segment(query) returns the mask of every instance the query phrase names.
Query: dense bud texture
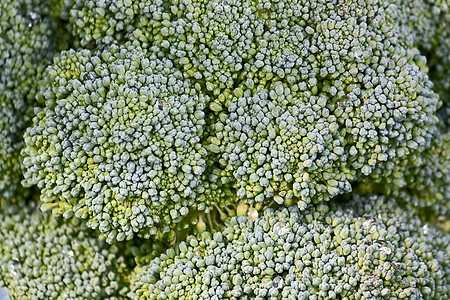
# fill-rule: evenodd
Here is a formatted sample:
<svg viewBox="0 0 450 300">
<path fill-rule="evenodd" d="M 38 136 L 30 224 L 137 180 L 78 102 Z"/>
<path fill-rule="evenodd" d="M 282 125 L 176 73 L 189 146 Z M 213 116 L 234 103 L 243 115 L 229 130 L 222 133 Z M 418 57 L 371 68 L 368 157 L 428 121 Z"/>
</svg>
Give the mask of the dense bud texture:
<svg viewBox="0 0 450 300">
<path fill-rule="evenodd" d="M 446 299 L 449 295 L 449 236 L 422 222 L 411 214 L 401 210 L 392 203 L 376 196 L 364 199 L 357 198 L 344 206 L 332 205 L 309 206 L 304 212 L 295 207 L 264 210 L 264 215 L 252 222 L 243 217 L 229 219 L 222 231 L 212 234 L 203 234 L 200 238 L 191 237 L 174 249 L 170 249 L 148 265 L 137 267 L 132 283 L 132 290 L 129 295 L 133 299 L 351 299 Z"/>
<path fill-rule="evenodd" d="M 262 207 L 270 202 L 296 204 L 302 209 L 309 203 L 318 203 L 350 191 L 352 184 L 369 176 L 375 180 L 392 173 L 396 165 L 402 164 L 415 152 L 423 151 L 436 133 L 438 98 L 426 73 L 425 60 L 414 46 L 417 41 L 414 34 L 403 36 L 410 30 L 409 23 L 397 21 L 406 13 L 387 0 L 350 3 L 303 1 L 185 1 L 142 3 L 115 1 L 95 3 L 91 1 L 65 2 L 74 20 L 83 20 L 76 34 L 87 43 L 94 42 L 102 51 L 92 52 L 85 50 L 64 52 L 47 71 L 45 98 L 45 108 L 37 110 L 34 125 L 26 134 L 27 147 L 24 151 L 27 184 L 37 184 L 43 193 L 44 208 L 69 217 L 73 214 L 87 220 L 91 228 L 99 229 L 108 241 L 131 239 L 136 232 L 142 237 L 161 236 L 175 229 L 174 223 L 184 228 L 193 211 L 209 211 L 218 204 L 228 205 L 234 198 Z M 133 40 L 122 45 L 109 47 L 116 30 L 120 41 Z"/>
<path fill-rule="evenodd" d="M 91 235 L 89 230 L 74 223 L 67 224 L 52 216 L 43 214 L 35 207 L 29 207 L 11 205 L 0 212 L 1 219 L 0 236 L 0 286 L 8 287 L 8 292 L 11 299 L 123 299 L 128 289 L 125 275 L 128 267 L 116 246 L 110 246 Z"/>
<path fill-rule="evenodd" d="M 205 169 L 207 152 L 200 142 L 205 121 L 203 110 L 208 98 L 200 92 L 192 82 L 183 79 L 182 73 L 174 69 L 171 61 L 147 58 L 144 50 L 127 45 L 123 47 L 114 46 L 101 52 L 91 52 L 87 50 L 64 52 L 47 71 L 44 109 L 37 109 L 33 124 L 26 132 L 25 139 L 27 146 L 24 150 L 25 179 L 28 184 L 36 184 L 42 191 L 43 208 L 68 217 L 73 215 L 87 220 L 89 227 L 99 230 L 109 241 L 131 239 L 136 232 L 145 237 L 167 232 L 170 224 L 179 222 L 191 209 L 205 210 L 205 203 L 196 201 L 196 190 L 204 191 L 201 181 Z"/>
<path fill-rule="evenodd" d="M 436 131 L 438 99 L 425 72 L 425 60 L 404 36 L 395 21 L 396 7 L 385 1 L 360 2 L 349 4 L 308 1 L 264 1 L 256 3 L 252 1 L 206 1 L 198 2 L 182 1 L 172 10 L 177 12 L 177 17 L 154 43 L 162 50 L 167 45 L 167 52 L 161 51 L 178 63 L 186 75 L 206 82 L 205 87 L 217 96 L 209 107 L 216 115 L 209 146 L 211 151 L 218 153 L 222 179 L 227 182 L 234 179 L 238 197 L 245 198 L 250 202 L 260 202 L 273 198 L 278 202 L 296 197 L 300 199 L 299 204 L 322 201 L 351 190 L 351 183 L 368 175 L 389 173 L 399 161 L 412 152 L 422 150 Z"/>
<path fill-rule="evenodd" d="M 317 201 L 327 200 L 340 193 L 351 191 L 350 182 L 354 179 L 355 173 L 346 167 L 348 157 L 345 153 L 343 136 L 339 136 L 337 118 L 329 114 L 329 110 L 325 107 L 325 98 L 293 91 L 289 88 L 279 84 L 269 91 L 264 90 L 253 93 L 249 90 L 237 90 L 234 95 L 230 95 L 226 102 L 227 110 L 219 113 L 219 120 L 212 126 L 213 134 L 208 140 L 210 142 L 209 149 L 220 154 L 219 163 L 223 168 L 221 172 L 222 180 L 237 182 L 237 196 L 251 202 L 261 202 L 271 197 L 278 203 L 291 203 L 296 199 L 308 203 L 313 199 Z M 210 106 L 220 106 L 215 101 Z"/>
<path fill-rule="evenodd" d="M 396 165 L 394 170 L 390 176 L 380 176 L 380 181 L 377 183 L 373 182 L 366 182 L 360 187 L 364 190 L 376 190 L 397 199 L 397 201 L 405 205 L 410 205 L 409 209 L 418 213 L 429 219 L 436 221 L 440 219 L 448 221 L 450 218 L 450 133 L 444 134 L 437 134 L 429 147 L 423 152 L 414 153 L 411 155 L 400 164 Z"/>
<path fill-rule="evenodd" d="M 11 1 L 1 1 L 0 6 L 0 204 L 13 201 L 21 198 L 23 188 L 20 187 L 21 174 L 19 154 L 23 144 L 22 134 L 30 119 L 30 107 L 35 97 L 38 88 L 37 84 L 47 64 L 51 62 L 51 58 L 55 50 L 52 35 L 54 28 L 54 23 L 49 16 L 48 6 L 40 1 L 28 0 L 15 0 Z"/>
<path fill-rule="evenodd" d="M 114 44 L 120 44 L 127 40 L 133 39 L 146 43 L 152 40 L 152 26 L 158 27 L 158 21 L 162 21 L 164 14 L 164 0 L 157 0 L 133 1 L 129 0 L 121 1 L 103 0 L 99 1 L 93 0 L 65 0 L 62 9 L 62 18 L 67 20 L 69 28 L 75 38 L 75 44 L 78 44 L 85 48 L 97 48 L 102 49 Z"/>
<path fill-rule="evenodd" d="M 8 288 L 12 299 L 320 299 L 370 300 L 375 299 L 450 299 L 450 0 L 0 0 L 0 287 Z"/>
<path fill-rule="evenodd" d="M 433 82 L 433 89 L 439 93 L 442 104 L 439 114 L 444 126 L 449 128 L 450 122 L 450 81 L 447 77 L 450 72 L 450 3 L 446 0 L 435 0 L 431 1 L 415 0 L 395 0 L 400 13 L 396 21 L 401 25 L 404 32 L 404 36 L 409 38 L 414 45 L 419 48 L 421 52 L 428 57 L 427 65 L 429 69 L 430 78 Z"/>
</svg>

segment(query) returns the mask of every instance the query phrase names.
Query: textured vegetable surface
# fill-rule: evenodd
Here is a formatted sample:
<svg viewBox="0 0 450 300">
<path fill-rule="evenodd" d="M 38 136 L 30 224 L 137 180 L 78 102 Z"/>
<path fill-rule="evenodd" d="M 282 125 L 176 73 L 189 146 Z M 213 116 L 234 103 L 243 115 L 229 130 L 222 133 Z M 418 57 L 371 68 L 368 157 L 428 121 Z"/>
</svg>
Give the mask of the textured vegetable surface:
<svg viewBox="0 0 450 300">
<path fill-rule="evenodd" d="M 33 0 L 25 0 L 21 1 L 1 1 L 0 6 L 0 202 L 11 202 L 16 201 L 16 197 L 21 197 L 23 193 L 20 189 L 21 172 L 19 158 L 20 151 L 23 146 L 22 134 L 30 119 L 29 105 L 34 101 L 38 87 L 35 82 L 42 79 L 41 74 L 51 62 L 52 55 L 56 52 L 56 46 L 52 36 L 54 32 L 55 23 L 48 17 L 50 7 Z"/>
<path fill-rule="evenodd" d="M 446 0 L 0 0 L 0 287 L 8 288 L 11 299 L 136 299 L 450 299 L 450 86 L 450 5 Z"/>
<path fill-rule="evenodd" d="M 45 108 L 36 111 L 36 116 L 25 136 L 25 176 L 27 184 L 37 184 L 42 191 L 43 208 L 68 217 L 73 215 L 89 220 L 88 225 L 103 232 L 109 241 L 131 239 L 134 232 L 141 231 L 141 235 L 156 234 L 155 224 L 172 222 L 189 213 L 189 207 L 197 207 L 196 192 L 203 187 L 201 182 L 206 166 L 207 151 L 200 142 L 205 123 L 203 109 L 208 98 L 182 77 L 169 60 L 148 59 L 145 50 L 129 47 L 112 47 L 101 52 L 92 53 L 87 50 L 64 52 L 47 71 L 47 89 L 43 92 L 46 102 Z M 204 209 L 204 203 L 198 203 L 198 209 Z"/>
<path fill-rule="evenodd" d="M 265 210 L 262 216 L 252 222 L 243 217 L 235 217 L 228 220 L 222 230 L 213 234 L 205 233 L 199 238 L 191 237 L 174 249 L 170 249 L 146 266 L 138 267 L 132 285 L 131 298 L 165 299 L 333 299 L 344 297 L 351 299 L 425 299 L 445 299 L 449 294 L 449 272 L 448 234 L 443 234 L 423 223 L 416 217 L 396 207 L 393 202 L 376 197 L 362 199 L 358 197 L 344 205 L 317 205 L 301 211 L 296 207 Z"/>
<path fill-rule="evenodd" d="M 128 290 L 126 276 L 128 267 L 125 258 L 121 256 L 120 250 L 115 246 L 111 246 L 93 236 L 91 232 L 85 232 L 86 228 L 81 227 L 74 223 L 62 223 L 60 219 L 43 214 L 35 207 L 30 206 L 22 207 L 12 205 L 1 212 L 2 220 L 0 235 L 0 269 L 1 273 L 0 284 L 8 288 L 11 299 L 85 299 L 89 297 L 98 298 L 118 299 L 123 297 Z"/>
</svg>

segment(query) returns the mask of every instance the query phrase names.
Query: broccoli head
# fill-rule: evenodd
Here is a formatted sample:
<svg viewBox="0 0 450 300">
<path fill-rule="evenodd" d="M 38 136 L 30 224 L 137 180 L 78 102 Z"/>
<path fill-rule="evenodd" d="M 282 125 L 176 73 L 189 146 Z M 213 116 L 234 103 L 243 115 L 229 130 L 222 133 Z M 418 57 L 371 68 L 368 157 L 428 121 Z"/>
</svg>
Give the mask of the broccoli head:
<svg viewBox="0 0 450 300">
<path fill-rule="evenodd" d="M 52 34 L 55 28 L 55 23 L 50 16 L 49 7 L 41 1 L 33 0 L 14 0 L 12 1 L 1 1 L 0 6 L 0 204 L 23 199 L 23 190 L 20 186 L 21 174 L 19 153 L 23 145 L 22 134 L 31 119 L 32 111 L 31 106 L 39 88 L 38 82 L 42 79 L 42 74 L 46 66 L 51 63 L 51 58 L 56 49 L 55 42 L 52 38 Z"/>
<path fill-rule="evenodd" d="M 11 204 L 1 211 L 0 244 L 0 286 L 8 287 L 9 295 L 15 299 L 123 299 L 127 292 L 127 272 L 128 266 L 118 247 L 109 245 L 99 240 L 86 227 L 81 227 L 76 222 L 66 223 L 59 219 L 50 215 L 45 215 L 32 205 L 24 206 Z"/>
<path fill-rule="evenodd" d="M 233 194 L 250 204 L 274 201 L 289 204 L 296 202 L 303 209 L 307 203 L 317 203 L 350 191 L 354 181 L 370 174 L 388 174 L 412 152 L 423 150 L 436 131 L 438 99 L 425 72 L 425 60 L 402 33 L 401 26 L 395 22 L 398 12 L 387 2 L 343 4 L 332 10 L 329 4 L 291 1 L 272 2 L 236 1 L 173 1 L 169 13 L 154 13 L 151 27 L 153 42 L 146 44 L 141 40 L 95 52 L 85 50 L 65 52 L 48 71 L 45 109 L 38 109 L 34 125 L 26 134 L 26 183 L 37 184 L 43 192 L 44 209 L 88 219 L 89 226 L 100 230 L 108 241 L 130 239 L 137 231 L 142 238 L 170 232 L 170 224 L 178 223 L 193 210 L 206 211 Z M 163 11 L 164 4 L 157 1 L 154 9 Z"/>
<path fill-rule="evenodd" d="M 332 299 L 450 299 L 450 101 L 450 29 L 449 0 L 21 0 L 0 0 L 0 285 L 9 289 L 12 298 L 27 299 Z"/>
<path fill-rule="evenodd" d="M 224 228 L 215 234 L 204 233 L 198 238 L 192 236 L 174 248 L 170 249 L 147 265 L 137 267 L 131 281 L 130 297 L 134 299 L 355 299 L 443 299 L 449 296 L 449 236 L 422 222 L 411 214 L 398 208 L 393 201 L 387 201 L 380 197 L 374 196 L 361 199 L 357 197 L 352 201 L 343 205 L 338 204 L 309 206 L 304 212 L 293 206 L 288 208 L 268 209 L 253 222 L 243 217 L 234 217 L 228 220 Z"/>
<path fill-rule="evenodd" d="M 36 117 L 25 135 L 26 147 L 24 151 L 25 183 L 36 184 L 42 191 L 43 210 L 51 209 L 55 214 L 62 214 L 66 217 L 75 216 L 86 219 L 89 227 L 100 230 L 108 241 L 130 239 L 136 233 L 145 238 L 169 232 L 171 224 L 177 223 L 192 210 L 204 210 L 208 208 L 208 201 L 201 201 L 203 194 L 210 190 L 209 185 L 203 185 L 209 152 L 201 144 L 205 121 L 203 110 L 209 98 L 201 92 L 198 84 L 184 79 L 182 73 L 176 70 L 170 60 L 148 57 L 146 51 L 129 44 L 125 46 L 113 46 L 109 49 L 97 52 L 86 50 L 64 52 L 47 71 L 45 96 L 45 107 L 36 109 Z"/>
</svg>

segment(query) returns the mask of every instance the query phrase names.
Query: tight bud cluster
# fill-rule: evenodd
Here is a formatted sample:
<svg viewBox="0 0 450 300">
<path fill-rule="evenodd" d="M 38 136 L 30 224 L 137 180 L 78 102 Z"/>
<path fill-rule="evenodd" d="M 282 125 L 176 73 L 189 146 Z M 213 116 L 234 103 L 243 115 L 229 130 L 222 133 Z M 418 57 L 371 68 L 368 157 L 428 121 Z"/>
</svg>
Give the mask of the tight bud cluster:
<svg viewBox="0 0 450 300">
<path fill-rule="evenodd" d="M 101 241 L 86 228 L 79 225 L 75 222 L 65 223 L 56 217 L 43 214 L 37 208 L 30 205 L 10 205 L 0 212 L 1 219 L 0 234 L 0 286 L 7 287 L 9 296 L 14 299 L 123 299 L 128 289 L 126 277 L 128 266 L 118 247 L 109 245 Z"/>
<path fill-rule="evenodd" d="M 170 249 L 147 265 L 137 267 L 131 282 L 132 286 L 129 296 L 134 299 L 353 299 L 443 299 L 449 296 L 449 236 L 422 222 L 411 214 L 401 210 L 391 201 L 384 200 L 380 197 L 355 198 L 352 202 L 341 205 L 310 205 L 304 212 L 293 206 L 288 208 L 268 209 L 258 219 L 251 221 L 243 217 L 234 217 L 227 220 L 226 225 L 221 231 L 213 234 L 205 233 L 198 237 L 192 236 L 175 248 Z"/>
</svg>

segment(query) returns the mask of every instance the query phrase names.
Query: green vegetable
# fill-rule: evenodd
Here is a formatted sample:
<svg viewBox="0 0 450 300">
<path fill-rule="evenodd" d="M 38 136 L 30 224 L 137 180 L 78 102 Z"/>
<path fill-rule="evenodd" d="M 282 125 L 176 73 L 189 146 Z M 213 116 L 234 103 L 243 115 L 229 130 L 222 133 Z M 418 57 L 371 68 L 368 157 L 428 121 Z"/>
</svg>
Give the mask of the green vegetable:
<svg viewBox="0 0 450 300">
<path fill-rule="evenodd" d="M 223 180 L 235 182 L 237 196 L 250 202 L 263 202 L 273 198 L 290 200 L 295 197 L 304 203 L 324 201 L 351 190 L 351 184 L 358 179 L 371 174 L 388 173 L 410 153 L 423 150 L 436 131 L 438 100 L 423 66 L 425 59 L 403 35 L 402 27 L 394 22 L 398 13 L 393 5 L 387 7 L 385 2 L 360 2 L 350 6 L 343 5 L 331 10 L 329 2 L 319 3 L 312 1 L 204 1 L 188 3 L 181 1 L 177 7 L 177 20 L 167 24 L 169 35 L 156 39 L 155 44 L 164 50 L 163 43 L 169 41 L 168 55 L 182 67 L 186 75 L 201 79 L 217 98 L 209 107 L 216 115 L 212 119 L 211 135 L 208 139 L 210 150 L 217 154 Z"/>
<path fill-rule="evenodd" d="M 183 78 L 182 73 L 175 69 L 170 60 L 151 58 L 146 51 L 128 44 L 97 52 L 85 50 L 64 52 L 47 71 L 44 108 L 38 109 L 32 125 L 25 134 L 26 147 L 24 151 L 25 183 L 36 184 L 41 190 L 42 208 L 67 217 L 74 215 L 87 221 L 87 226 L 99 230 L 108 241 L 130 239 L 137 233 L 146 238 L 168 232 L 172 223 L 177 223 L 192 210 L 206 210 L 211 203 L 197 201 L 206 188 L 202 183 L 208 154 L 201 142 L 205 123 L 204 108 L 209 98 L 199 90 L 198 84 Z"/>
<path fill-rule="evenodd" d="M 168 1 L 161 0 L 151 1 L 147 0 L 137 1 L 126 0 L 122 1 L 94 0 L 53 0 L 59 1 L 60 7 L 61 18 L 67 21 L 69 30 L 75 38 L 73 43 L 84 48 L 93 48 L 102 49 L 114 44 L 119 44 L 131 39 L 136 39 L 142 42 L 146 43 L 153 40 L 152 26 L 156 27 L 155 30 L 159 27 L 158 23 L 167 16 L 164 5 Z"/>
<path fill-rule="evenodd" d="M 303 212 L 294 206 L 288 208 L 268 209 L 257 220 L 251 221 L 243 217 L 234 217 L 227 220 L 224 228 L 213 234 L 205 233 L 198 237 L 191 236 L 174 249 L 170 249 L 147 265 L 137 267 L 131 283 L 131 291 L 128 296 L 133 299 L 337 299 L 341 298 L 352 299 L 443 299 L 449 296 L 449 235 L 438 231 L 431 225 L 422 222 L 410 213 L 402 210 L 392 201 L 373 196 L 365 198 L 356 197 L 347 204 L 311 205 Z"/>
<path fill-rule="evenodd" d="M 0 212 L 1 217 L 0 238 L 0 286 L 7 287 L 11 299 L 85 299 L 89 298 L 100 299 L 123 299 L 129 289 L 126 277 L 128 265 L 119 248 L 98 240 L 88 229 L 74 222 L 70 223 L 63 223 L 61 219 L 43 214 L 33 205 L 24 206 L 10 205 Z"/>
<path fill-rule="evenodd" d="M 403 27 L 401 28 L 405 31 L 404 35 L 410 39 L 423 55 L 427 55 L 427 66 L 429 69 L 429 75 L 434 85 L 434 90 L 439 93 L 442 104 L 438 115 L 443 123 L 448 128 L 450 117 L 450 82 L 447 77 L 450 72 L 450 30 L 447 28 L 450 20 L 450 4 L 445 0 L 428 1 L 418 0 L 409 1 L 399 0 L 395 2 L 400 9 L 401 13 L 399 14 L 398 21 Z"/>
<path fill-rule="evenodd" d="M 409 157 L 400 164 L 396 165 L 393 172 L 389 175 L 385 174 L 380 174 L 377 181 L 365 182 L 358 187 L 357 192 L 361 193 L 369 191 L 375 191 L 394 198 L 403 205 L 409 206 L 408 209 L 417 213 L 426 219 L 442 225 L 449 231 L 450 195 L 450 133 L 436 135 L 430 146 L 423 153 L 413 153 Z"/>
<path fill-rule="evenodd" d="M 0 2 L 0 287 L 6 287 L 13 299 L 124 299 L 450 299 L 450 161 L 449 108 L 450 10 L 447 0 L 47 0 L 9 0 Z"/>
<path fill-rule="evenodd" d="M 30 122 L 32 111 L 32 104 L 39 87 L 37 83 L 42 79 L 42 74 L 47 65 L 51 63 L 52 56 L 56 51 L 56 43 L 52 36 L 56 25 L 54 21 L 48 17 L 50 8 L 43 1 L 29 0 L 15 0 L 11 1 L 1 1 L 0 6 L 0 205 L 7 203 L 20 201 L 25 192 L 20 186 L 21 174 L 19 153 L 24 144 L 22 137 L 23 132 Z"/>
</svg>

